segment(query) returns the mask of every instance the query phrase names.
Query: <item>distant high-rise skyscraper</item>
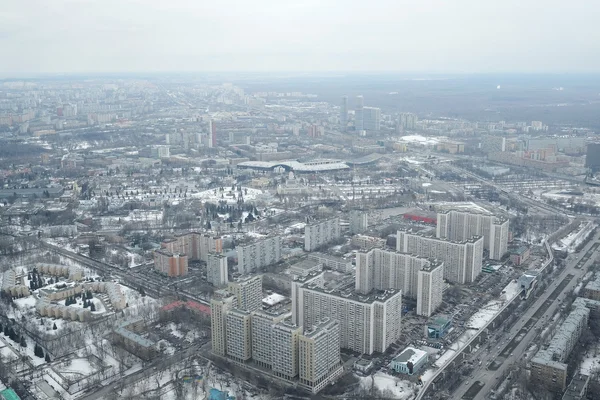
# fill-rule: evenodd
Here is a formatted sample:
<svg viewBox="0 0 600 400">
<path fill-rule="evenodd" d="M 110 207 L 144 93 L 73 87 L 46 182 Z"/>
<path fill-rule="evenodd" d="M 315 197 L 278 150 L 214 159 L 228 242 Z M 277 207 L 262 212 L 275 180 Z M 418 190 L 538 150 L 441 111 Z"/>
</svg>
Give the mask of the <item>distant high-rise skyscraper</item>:
<svg viewBox="0 0 600 400">
<path fill-rule="evenodd" d="M 379 108 L 369 107 L 363 107 L 362 111 L 363 125 L 364 130 L 376 131 L 380 130 L 381 112 Z"/>
<path fill-rule="evenodd" d="M 216 147 L 216 126 L 213 120 L 210 120 L 209 123 L 209 147 Z"/>
<path fill-rule="evenodd" d="M 415 130 L 418 119 L 416 115 L 411 113 L 402 113 L 400 116 L 399 126 L 404 130 Z"/>
<path fill-rule="evenodd" d="M 356 99 L 355 116 L 355 130 L 360 131 L 364 129 L 363 124 L 363 117 L 364 99 L 362 95 L 358 95 Z"/>
<path fill-rule="evenodd" d="M 348 97 L 343 95 L 340 110 L 340 127 L 342 131 L 346 131 L 347 127 L 348 119 Z"/>
</svg>

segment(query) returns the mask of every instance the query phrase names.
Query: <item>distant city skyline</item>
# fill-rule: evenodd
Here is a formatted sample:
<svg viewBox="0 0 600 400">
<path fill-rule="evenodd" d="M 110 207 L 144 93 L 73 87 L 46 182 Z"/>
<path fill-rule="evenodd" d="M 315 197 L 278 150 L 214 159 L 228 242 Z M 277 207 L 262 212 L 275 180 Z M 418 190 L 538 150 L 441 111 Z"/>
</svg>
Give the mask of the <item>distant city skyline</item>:
<svg viewBox="0 0 600 400">
<path fill-rule="evenodd" d="M 483 73 L 512 72 L 594 72 L 600 70 L 600 42 L 595 22 L 600 12 L 600 4 L 576 0 L 568 3 L 558 0 L 508 0 L 494 3 L 472 0 L 444 1 L 440 0 L 406 1 L 378 0 L 367 3 L 345 0 L 319 1 L 315 0 L 291 1 L 260 0 L 249 2 L 230 0 L 215 2 L 137 0 L 90 2 L 59 0 L 49 3 L 38 0 L 8 1 L 0 12 L 0 47 L 2 54 L 0 77 L 63 73 L 255 71 L 287 71 L 310 72 L 335 71 L 364 72 Z"/>
</svg>

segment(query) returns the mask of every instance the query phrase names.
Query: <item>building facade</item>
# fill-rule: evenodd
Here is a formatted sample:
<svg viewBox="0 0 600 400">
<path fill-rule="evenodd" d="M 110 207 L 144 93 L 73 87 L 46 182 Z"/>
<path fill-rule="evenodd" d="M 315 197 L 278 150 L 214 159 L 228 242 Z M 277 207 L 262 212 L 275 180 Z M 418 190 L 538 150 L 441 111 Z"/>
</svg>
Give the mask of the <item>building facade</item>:
<svg viewBox="0 0 600 400">
<path fill-rule="evenodd" d="M 250 311 L 262 310 L 262 276 L 257 275 L 255 276 L 248 276 L 240 278 L 238 280 L 228 283 L 228 291 L 236 297 L 237 301 L 237 308 L 241 310 Z"/>
<path fill-rule="evenodd" d="M 358 210 L 351 210 L 349 217 L 349 232 L 352 234 L 357 234 L 362 233 L 366 231 L 368 227 L 368 215 L 366 212 Z"/>
<path fill-rule="evenodd" d="M 207 281 L 216 287 L 222 287 L 227 285 L 228 281 L 228 270 L 227 257 L 224 255 L 216 253 L 209 253 L 207 263 Z"/>
<path fill-rule="evenodd" d="M 340 361 L 340 329 L 338 321 L 326 319 L 317 325 L 301 334 L 299 338 L 299 380 L 300 384 L 315 393 L 319 391 L 341 372 L 342 369 Z"/>
<path fill-rule="evenodd" d="M 302 326 L 314 326 L 326 318 L 336 319 L 340 324 L 340 346 L 361 353 L 385 352 L 390 345 L 400 337 L 402 296 L 401 290 L 389 290 L 368 295 L 360 295 L 351 290 L 340 290 L 324 287 L 318 278 L 321 274 L 306 280 L 300 280 L 294 283 L 306 282 L 298 286 L 293 284 L 292 305 L 293 319 L 299 321 Z"/>
<path fill-rule="evenodd" d="M 557 392 L 561 392 L 565 390 L 567 386 L 567 366 L 566 361 L 577 342 L 587 324 L 590 314 L 590 310 L 589 305 L 597 307 L 600 303 L 582 298 L 578 298 L 572 304 L 572 311 L 564 321 L 557 329 L 547 348 L 539 351 L 531 360 L 531 378 L 533 382 L 541 385 L 551 391 Z"/>
<path fill-rule="evenodd" d="M 336 217 L 322 221 L 305 225 L 305 240 L 304 249 L 307 251 L 312 251 L 325 244 L 339 238 L 341 235 L 340 219 Z"/>
<path fill-rule="evenodd" d="M 252 314 L 252 355 L 254 362 L 263 367 L 268 368 L 272 368 L 273 362 L 273 356 L 278 357 L 278 352 L 274 351 L 275 348 L 273 338 L 273 326 L 291 316 L 291 313 L 272 313 L 261 311 L 254 311 Z"/>
<path fill-rule="evenodd" d="M 373 249 L 368 252 L 356 254 L 356 274 L 355 289 L 357 293 L 368 294 L 374 289 L 380 290 L 393 289 L 401 290 L 406 297 L 417 300 L 417 315 L 429 316 L 441 305 L 443 288 L 443 263 L 409 254 L 377 249 Z"/>
<path fill-rule="evenodd" d="M 183 276 L 188 274 L 188 257 L 186 254 L 178 253 L 173 253 L 163 250 L 158 250 L 154 252 L 154 268 L 161 273 L 165 274 L 170 277 Z"/>
<path fill-rule="evenodd" d="M 363 107 L 363 130 L 378 131 L 380 130 L 381 112 L 380 108 L 370 107 Z"/>
<path fill-rule="evenodd" d="M 340 128 L 342 132 L 346 131 L 347 130 L 348 120 L 348 97 L 343 95 L 340 107 Z"/>
<path fill-rule="evenodd" d="M 242 274 L 246 274 L 257 271 L 261 268 L 271 264 L 278 263 L 281 259 L 281 237 L 277 236 L 267 238 L 258 240 L 250 244 L 238 246 L 237 248 L 238 260 L 237 270 Z"/>
<path fill-rule="evenodd" d="M 228 312 L 237 306 L 237 298 L 232 294 L 224 290 L 215 291 L 215 296 L 211 299 L 211 336 L 212 350 L 216 355 L 223 356 L 227 355 L 227 316 Z"/>
<path fill-rule="evenodd" d="M 161 247 L 172 253 L 181 253 L 186 254 L 191 261 L 196 261 L 198 260 L 207 262 L 209 253 L 222 253 L 223 249 L 222 237 L 215 237 L 205 233 L 193 232 L 178 235 L 173 239 L 161 243 Z"/>
<path fill-rule="evenodd" d="M 236 309 L 232 309 L 227 312 L 226 319 L 226 343 L 227 355 L 232 359 L 238 362 L 246 362 L 252 358 L 252 331 L 251 327 L 252 321 L 251 314 L 247 311 Z"/>
<path fill-rule="evenodd" d="M 444 279 L 461 284 L 470 283 L 474 281 L 481 272 L 483 253 L 483 238 L 476 236 L 460 242 L 426 236 L 421 234 L 404 231 L 398 231 L 397 236 L 397 251 L 401 252 L 410 253 L 423 257 L 436 259 L 444 263 Z"/>
<path fill-rule="evenodd" d="M 476 213 L 451 210 L 438 212 L 437 219 L 436 236 L 443 239 L 447 239 L 455 241 L 463 241 L 471 238 L 474 236 L 482 236 L 484 241 L 484 249 L 489 251 L 489 259 L 499 260 L 508 252 L 509 223 L 508 219 L 488 214 Z"/>
</svg>

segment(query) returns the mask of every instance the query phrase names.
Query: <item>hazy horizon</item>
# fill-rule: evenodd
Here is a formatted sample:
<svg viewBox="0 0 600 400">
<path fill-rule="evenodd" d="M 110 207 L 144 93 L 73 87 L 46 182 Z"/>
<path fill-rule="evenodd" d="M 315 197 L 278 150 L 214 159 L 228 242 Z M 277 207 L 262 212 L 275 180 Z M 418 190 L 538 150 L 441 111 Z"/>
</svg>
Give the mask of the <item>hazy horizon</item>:
<svg viewBox="0 0 600 400">
<path fill-rule="evenodd" d="M 1 77 L 55 74 L 149 73 L 280 72 L 302 73 L 306 72 L 446 74 L 497 73 L 591 73 L 600 71 L 600 33 L 594 26 L 600 14 L 600 4 L 578 1 L 508 0 L 493 3 L 470 0 L 445 1 L 441 0 L 406 1 L 378 0 L 363 2 L 349 0 L 257 1 L 227 0 L 211 3 L 179 0 L 168 2 L 153 0 L 115 0 L 80 2 L 75 0 L 57 0 L 49 3 L 38 0 L 9 0 L 0 11 L 0 49 L 3 55 L 0 70 Z"/>
</svg>

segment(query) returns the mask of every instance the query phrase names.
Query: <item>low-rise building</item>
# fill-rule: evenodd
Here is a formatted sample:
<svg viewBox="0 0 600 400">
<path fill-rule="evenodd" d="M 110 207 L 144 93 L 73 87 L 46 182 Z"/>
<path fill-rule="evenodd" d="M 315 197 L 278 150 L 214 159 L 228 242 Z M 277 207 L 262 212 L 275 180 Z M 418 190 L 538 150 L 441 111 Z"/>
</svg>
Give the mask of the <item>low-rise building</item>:
<svg viewBox="0 0 600 400">
<path fill-rule="evenodd" d="M 411 347 L 407 347 L 397 356 L 392 361 L 392 369 L 399 373 L 410 375 L 416 374 L 424 368 L 428 360 L 428 356 L 427 352 Z"/>
<path fill-rule="evenodd" d="M 526 246 L 521 246 L 517 248 L 510 251 L 510 260 L 513 264 L 518 266 L 529 259 L 530 255 L 530 248 Z"/>
<path fill-rule="evenodd" d="M 157 354 L 156 347 L 154 342 L 140 335 L 146 328 L 145 324 L 142 318 L 133 318 L 135 319 L 126 320 L 119 324 L 113 332 L 112 337 L 114 341 L 122 346 L 131 353 L 145 360 L 150 360 Z"/>
<path fill-rule="evenodd" d="M 542 385 L 549 390 L 555 392 L 561 392 L 565 390 L 567 386 L 567 366 L 566 361 L 577 342 L 583 330 L 586 326 L 589 318 L 590 312 L 588 305 L 598 305 L 599 303 L 595 301 L 581 298 L 577 298 L 572 305 L 572 310 L 565 320 L 557 329 L 548 347 L 539 351 L 531 360 L 531 378 L 534 383 Z"/>
<path fill-rule="evenodd" d="M 452 324 L 452 318 L 447 316 L 438 316 L 428 322 L 427 326 L 425 328 L 425 334 L 427 339 L 440 339 L 444 337 L 448 332 Z"/>
<path fill-rule="evenodd" d="M 584 288 L 583 292 L 583 296 L 589 299 L 600 301 L 600 277 L 599 277 L 594 280 L 588 282 Z"/>
<path fill-rule="evenodd" d="M 351 272 L 353 268 L 352 262 L 351 260 L 322 253 L 317 252 L 313 252 L 309 254 L 308 259 L 314 260 L 320 262 L 324 268 L 345 273 Z"/>
</svg>

